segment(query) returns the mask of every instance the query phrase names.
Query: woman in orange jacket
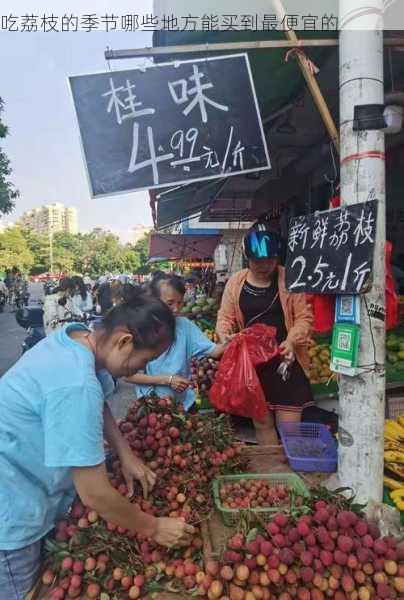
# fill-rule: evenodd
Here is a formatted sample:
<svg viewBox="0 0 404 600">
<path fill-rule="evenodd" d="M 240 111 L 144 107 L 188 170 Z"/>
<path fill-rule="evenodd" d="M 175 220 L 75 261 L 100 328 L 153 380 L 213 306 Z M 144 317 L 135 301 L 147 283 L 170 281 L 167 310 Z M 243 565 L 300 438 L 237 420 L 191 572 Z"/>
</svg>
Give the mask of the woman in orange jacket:
<svg viewBox="0 0 404 600">
<path fill-rule="evenodd" d="M 262 422 L 254 421 L 258 444 L 277 444 L 278 440 L 275 428 L 275 422 L 300 421 L 302 410 L 313 403 L 313 399 L 310 384 L 305 373 L 309 367 L 308 343 L 310 338 L 313 320 L 312 307 L 307 303 L 305 294 L 291 294 L 286 291 L 285 282 L 285 269 L 279 264 L 282 253 L 282 241 L 279 234 L 270 230 L 266 223 L 257 223 L 243 240 L 243 250 L 249 267 L 233 275 L 227 283 L 219 312 L 216 331 L 220 341 L 224 342 L 233 334 L 256 323 L 261 323 L 276 327 L 280 356 L 257 369 L 257 373 L 266 396 L 270 409 L 268 417 Z M 277 372 L 281 360 L 289 363 L 289 377 L 285 382 Z"/>
</svg>

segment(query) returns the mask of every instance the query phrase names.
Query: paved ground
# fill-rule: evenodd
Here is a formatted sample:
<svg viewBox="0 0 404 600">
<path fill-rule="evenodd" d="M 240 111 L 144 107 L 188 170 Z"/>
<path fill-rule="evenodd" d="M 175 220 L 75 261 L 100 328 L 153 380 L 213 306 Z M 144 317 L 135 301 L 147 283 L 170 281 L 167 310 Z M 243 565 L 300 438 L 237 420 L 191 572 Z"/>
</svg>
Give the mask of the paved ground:
<svg viewBox="0 0 404 600">
<path fill-rule="evenodd" d="M 0 377 L 18 360 L 21 355 L 21 351 L 22 343 L 27 334 L 25 330 L 18 325 L 15 319 L 15 312 L 12 311 L 11 307 L 7 306 L 5 312 L 0 313 Z M 129 406 L 134 400 L 133 386 L 120 381 L 118 383 L 116 392 L 110 401 L 111 409 L 115 417 L 119 418 L 125 415 Z M 42 284 L 30 284 L 31 301 L 36 301 L 42 298 L 43 292 Z"/>
<path fill-rule="evenodd" d="M 22 343 L 26 335 L 26 331 L 18 325 L 15 319 L 15 313 L 11 312 L 11 308 L 7 306 L 4 313 L 0 313 L 0 377 L 16 362 L 21 355 L 21 349 Z"/>
<path fill-rule="evenodd" d="M 22 343 L 27 334 L 25 330 L 17 324 L 15 317 L 15 313 L 11 307 L 7 305 L 4 313 L 0 313 L 0 377 L 16 362 L 21 355 Z M 43 295 L 43 286 L 39 283 L 32 283 L 29 287 L 31 297 L 30 300 L 35 302 L 41 299 Z"/>
<path fill-rule="evenodd" d="M 111 398 L 109 403 L 113 414 L 116 418 L 120 418 L 126 415 L 128 408 L 133 402 L 135 398 L 133 388 L 135 386 L 119 381 L 117 387 L 115 394 Z"/>
</svg>

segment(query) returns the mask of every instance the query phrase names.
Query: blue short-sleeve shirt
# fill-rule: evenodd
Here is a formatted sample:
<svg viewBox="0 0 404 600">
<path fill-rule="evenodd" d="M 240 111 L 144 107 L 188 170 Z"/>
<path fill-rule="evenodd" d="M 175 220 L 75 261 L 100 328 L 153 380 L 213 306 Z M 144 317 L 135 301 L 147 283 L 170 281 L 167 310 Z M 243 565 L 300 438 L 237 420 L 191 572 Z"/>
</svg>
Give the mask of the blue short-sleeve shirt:
<svg viewBox="0 0 404 600">
<path fill-rule="evenodd" d="M 191 374 L 191 363 L 193 358 L 200 358 L 207 355 L 215 348 L 215 344 L 208 339 L 199 328 L 193 322 L 186 318 L 182 317 L 176 317 L 176 333 L 174 342 L 166 352 L 156 359 L 148 363 L 145 372 L 148 375 L 176 375 L 189 379 Z M 159 396 L 175 396 L 177 400 L 182 401 L 186 411 L 193 405 L 196 399 L 195 393 L 193 389 L 187 389 L 183 394 L 176 394 L 170 387 L 166 386 L 136 385 L 137 398 L 154 392 Z"/>
<path fill-rule="evenodd" d="M 75 341 L 67 334 L 74 329 L 86 329 L 81 324 L 72 324 L 49 336 L 24 355 L 0 380 L 0 549 L 5 550 L 19 549 L 38 540 L 52 529 L 56 519 L 66 512 L 75 494 L 70 468 L 97 465 L 105 461 L 103 435 L 103 413 L 105 397 L 113 391 L 113 380 L 105 370 L 96 375 L 94 355 L 84 346 Z"/>
</svg>

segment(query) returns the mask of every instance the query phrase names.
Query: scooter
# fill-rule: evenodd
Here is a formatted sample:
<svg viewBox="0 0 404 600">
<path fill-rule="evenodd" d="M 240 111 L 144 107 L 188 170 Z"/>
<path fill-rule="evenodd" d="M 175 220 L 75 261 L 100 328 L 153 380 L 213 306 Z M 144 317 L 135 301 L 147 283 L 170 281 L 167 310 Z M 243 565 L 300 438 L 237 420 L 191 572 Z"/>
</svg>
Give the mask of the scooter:
<svg viewBox="0 0 404 600">
<path fill-rule="evenodd" d="M 84 313 L 80 315 L 76 315 L 68 311 L 63 319 L 58 319 L 52 322 L 51 325 L 56 326 L 62 324 L 62 325 L 73 322 L 78 323 L 82 323 L 91 330 L 96 329 L 103 317 L 94 313 Z"/>
<path fill-rule="evenodd" d="M 52 282 L 46 282 L 44 285 L 44 294 L 47 295 L 51 295 L 54 293 L 58 286 L 58 283 Z"/>
<path fill-rule="evenodd" d="M 22 344 L 22 352 L 23 354 L 34 346 L 40 341 L 45 338 L 45 332 L 43 324 L 43 308 L 39 305 L 33 305 L 25 307 L 19 308 L 16 313 L 16 319 L 18 324 L 22 327 L 27 330 L 27 335 Z"/>
<path fill-rule="evenodd" d="M 30 307 L 19 309 L 16 314 L 16 319 L 19 325 L 27 330 L 27 336 L 23 342 L 22 347 L 22 352 L 23 354 L 34 346 L 40 341 L 46 337 L 45 330 L 43 324 L 43 308 L 39 305 L 31 305 Z M 96 328 L 100 320 L 99 316 L 91 313 L 87 313 L 81 316 L 74 315 L 70 313 L 67 313 L 65 318 L 60 320 L 55 321 L 55 325 L 60 324 L 64 324 L 74 322 L 80 322 L 84 324 L 92 330 Z"/>
<path fill-rule="evenodd" d="M 3 312 L 7 301 L 6 295 L 2 292 L 0 292 L 0 312 Z"/>
<path fill-rule="evenodd" d="M 18 309 L 20 309 L 25 306 L 28 306 L 28 304 L 30 296 L 29 292 L 27 290 L 21 289 L 16 292 L 15 297 L 15 303 L 18 311 Z"/>
</svg>

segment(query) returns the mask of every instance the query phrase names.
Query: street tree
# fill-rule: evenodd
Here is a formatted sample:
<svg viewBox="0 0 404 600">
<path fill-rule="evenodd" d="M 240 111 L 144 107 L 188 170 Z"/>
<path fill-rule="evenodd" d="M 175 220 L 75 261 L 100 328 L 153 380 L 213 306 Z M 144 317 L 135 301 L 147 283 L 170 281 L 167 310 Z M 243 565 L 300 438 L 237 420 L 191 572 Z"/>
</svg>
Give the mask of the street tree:
<svg viewBox="0 0 404 600">
<path fill-rule="evenodd" d="M 50 270 L 50 243 L 49 236 L 41 233 L 38 233 L 28 228 L 22 228 L 21 232 L 29 249 L 34 257 L 34 264 L 30 273 L 34 275 L 46 272 Z"/>
<path fill-rule="evenodd" d="M 122 254 L 123 248 L 118 237 L 109 232 L 105 232 L 98 229 L 82 236 L 82 245 L 80 255 L 76 257 L 75 267 L 78 272 L 87 273 L 93 277 L 101 273 L 118 271 L 122 271 Z"/>
<path fill-rule="evenodd" d="M 149 263 L 149 251 L 150 233 L 143 236 L 134 246 L 134 252 L 137 257 L 139 265 L 135 271 L 138 275 L 146 275 L 150 273 L 152 269 Z"/>
<path fill-rule="evenodd" d="M 75 257 L 73 253 L 65 248 L 60 246 L 53 247 L 53 267 L 56 272 L 63 273 L 72 273 L 74 270 L 75 261 Z"/>
<path fill-rule="evenodd" d="M 140 254 L 136 252 L 134 247 L 128 243 L 126 246 L 122 248 L 121 253 L 121 261 L 122 267 L 121 271 L 125 273 L 136 273 L 141 265 L 141 259 Z"/>
<path fill-rule="evenodd" d="M 83 240 L 85 239 L 85 235 L 79 234 L 75 234 L 64 232 L 58 232 L 53 235 L 53 245 L 64 249 L 76 257 L 75 258 L 79 256 L 82 250 L 83 244 Z"/>
<path fill-rule="evenodd" d="M 19 227 L 9 227 L 0 234 L 0 270 L 10 270 L 15 268 L 25 273 L 29 273 L 35 263 L 35 257 L 29 248 L 27 243 L 21 230 Z"/>
<path fill-rule="evenodd" d="M 98 228 L 90 233 L 79 234 L 55 233 L 52 239 L 53 263 L 54 270 L 61 272 L 87 274 L 93 277 L 106 273 L 134 273 L 145 274 L 151 272 L 148 263 L 148 235 L 134 246 L 121 243 L 118 237 L 111 233 Z M 48 235 L 17 227 L 7 230 L 7 234 L 2 238 L 0 267 L 8 268 L 24 266 L 23 270 L 29 272 L 34 275 L 50 271 L 51 240 Z M 22 254 L 19 260 L 17 254 Z"/>
<path fill-rule="evenodd" d="M 19 195 L 18 191 L 9 179 L 12 171 L 8 157 L 0 146 L 0 214 L 8 214 L 14 209 L 14 202 Z M 0 97 L 0 143 L 9 133 L 7 126 L 1 121 L 1 114 L 4 109 L 4 102 Z"/>
</svg>

